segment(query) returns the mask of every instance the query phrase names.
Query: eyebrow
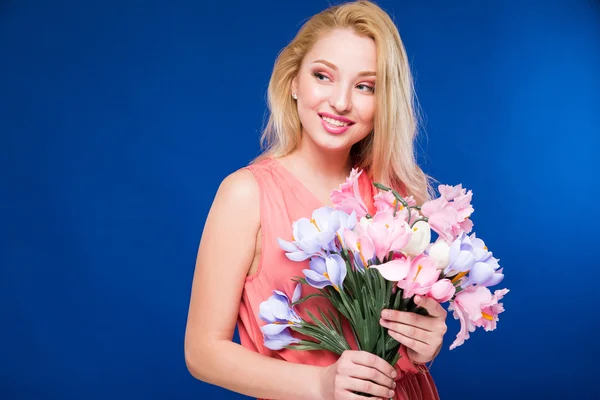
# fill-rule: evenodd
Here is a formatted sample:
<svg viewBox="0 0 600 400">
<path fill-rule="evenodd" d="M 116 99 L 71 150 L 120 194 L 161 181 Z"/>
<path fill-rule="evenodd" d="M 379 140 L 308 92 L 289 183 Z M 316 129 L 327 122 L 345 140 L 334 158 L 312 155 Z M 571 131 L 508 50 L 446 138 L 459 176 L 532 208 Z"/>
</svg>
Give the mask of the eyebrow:
<svg viewBox="0 0 600 400">
<path fill-rule="evenodd" d="M 333 64 L 325 60 L 319 59 L 320 60 L 316 60 L 312 63 L 321 63 L 331 68 L 336 71 L 338 71 L 338 68 Z M 376 73 L 372 71 L 363 71 L 359 73 L 358 76 L 376 76 Z"/>
</svg>

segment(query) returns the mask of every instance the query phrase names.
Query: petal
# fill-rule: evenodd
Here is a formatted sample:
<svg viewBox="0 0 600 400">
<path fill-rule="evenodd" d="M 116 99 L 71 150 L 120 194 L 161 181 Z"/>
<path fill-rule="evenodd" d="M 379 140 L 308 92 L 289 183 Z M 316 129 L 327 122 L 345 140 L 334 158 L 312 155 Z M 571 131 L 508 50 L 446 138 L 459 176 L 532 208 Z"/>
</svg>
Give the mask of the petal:
<svg viewBox="0 0 600 400">
<path fill-rule="evenodd" d="M 405 259 L 403 260 L 394 260 L 378 265 L 374 265 L 369 268 L 376 268 L 386 280 L 396 282 L 405 279 L 408 274 L 410 270 L 410 259 Z"/>
<path fill-rule="evenodd" d="M 274 335 L 278 334 L 288 327 L 290 325 L 281 323 L 279 324 L 271 323 L 273 324 L 268 324 L 261 327 L 260 329 L 263 334 L 268 335 Z"/>
<path fill-rule="evenodd" d="M 307 283 L 312 287 L 319 289 L 323 289 L 323 288 L 331 285 L 331 283 L 330 281 L 326 279 L 322 281 L 318 280 L 314 280 L 310 278 L 307 275 L 306 279 Z"/>
<path fill-rule="evenodd" d="M 282 249 L 287 252 L 298 252 L 300 249 L 294 244 L 290 242 L 285 241 L 279 238 L 277 238 L 277 241 L 281 249 Z"/>
<path fill-rule="evenodd" d="M 478 262 L 474 264 L 469 273 L 469 277 L 468 279 L 471 283 L 475 284 L 479 284 L 491 279 L 493 276 L 495 271 L 492 267 L 485 263 Z"/>
<path fill-rule="evenodd" d="M 303 272 L 304 273 L 306 278 L 316 283 L 325 282 L 330 282 L 330 280 L 323 275 L 318 273 L 313 270 L 308 269 L 304 269 Z"/>
<path fill-rule="evenodd" d="M 297 229 L 297 233 L 295 233 L 295 241 L 297 242 L 301 241 L 306 238 L 311 238 L 315 236 L 318 232 L 317 227 L 306 218 L 302 218 L 297 221 L 296 225 Z"/>
<path fill-rule="evenodd" d="M 300 299 L 302 291 L 302 287 L 300 283 L 298 283 L 294 291 L 291 302 L 294 303 Z"/>
<path fill-rule="evenodd" d="M 288 259 L 292 261 L 299 262 L 304 261 L 312 256 L 308 253 L 303 251 L 298 251 L 300 252 L 291 253 L 287 253 L 285 254 Z"/>
<path fill-rule="evenodd" d="M 357 244 L 359 238 L 356 234 L 356 233 L 349 229 L 345 229 L 344 232 L 344 239 L 347 247 L 351 249 L 354 252 L 359 252 Z"/>
<path fill-rule="evenodd" d="M 269 307 L 267 301 L 264 301 L 260 303 L 259 308 L 259 315 L 262 320 L 270 323 L 275 321 L 276 319 Z"/>
<path fill-rule="evenodd" d="M 320 257 L 313 257 L 309 263 L 309 265 L 310 269 L 314 271 L 320 275 L 324 275 L 325 272 L 327 272 L 327 268 L 326 263 L 324 258 Z"/>
<path fill-rule="evenodd" d="M 327 271 L 329 278 L 333 285 L 334 285 L 341 289 L 343 286 L 343 281 L 346 275 L 346 268 L 345 263 L 339 255 L 336 254 L 331 256 L 326 259 Z"/>
<path fill-rule="evenodd" d="M 287 346 L 291 345 L 290 344 L 299 342 L 299 339 L 293 338 L 288 330 L 285 330 L 280 333 L 276 335 L 270 336 L 266 336 L 264 342 L 264 346 L 272 350 L 280 350 Z"/>
<path fill-rule="evenodd" d="M 361 247 L 361 253 L 365 259 L 367 261 L 373 258 L 375 254 L 375 247 L 373 242 L 369 236 L 364 234 L 359 237 L 359 239 Z"/>
</svg>

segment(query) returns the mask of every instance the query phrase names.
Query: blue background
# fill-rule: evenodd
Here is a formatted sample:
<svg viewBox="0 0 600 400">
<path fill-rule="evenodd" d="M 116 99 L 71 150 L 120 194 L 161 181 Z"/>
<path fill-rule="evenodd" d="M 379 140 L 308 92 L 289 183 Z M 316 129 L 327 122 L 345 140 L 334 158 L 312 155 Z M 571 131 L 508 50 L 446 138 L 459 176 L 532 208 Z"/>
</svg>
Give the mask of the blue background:
<svg viewBox="0 0 600 400">
<path fill-rule="evenodd" d="M 155 1 L 6 1 L 0 3 L 0 164 L 2 191 L 0 202 L 0 399 L 196 399 L 209 398 L 240 399 L 244 397 L 193 379 L 184 363 L 183 342 L 195 256 L 206 215 L 220 181 L 259 153 L 258 137 L 265 118 L 265 92 L 276 53 L 293 37 L 303 21 L 328 5 L 328 1 Z M 379 1 L 394 17 L 409 53 L 425 118 L 418 156 L 425 171 L 444 183 L 461 184 L 474 191 L 474 227 L 506 270 L 504 285 L 510 288 L 497 331 L 486 333 L 479 330 L 459 349 L 447 351 L 459 327 L 451 318 L 444 350 L 431 367 L 442 399 L 571 398 L 574 390 L 585 400 L 600 395 L 593 369 L 599 354 L 596 294 L 597 244 L 600 132 L 600 4 L 593 1 L 484 2 L 408 1 Z"/>
</svg>

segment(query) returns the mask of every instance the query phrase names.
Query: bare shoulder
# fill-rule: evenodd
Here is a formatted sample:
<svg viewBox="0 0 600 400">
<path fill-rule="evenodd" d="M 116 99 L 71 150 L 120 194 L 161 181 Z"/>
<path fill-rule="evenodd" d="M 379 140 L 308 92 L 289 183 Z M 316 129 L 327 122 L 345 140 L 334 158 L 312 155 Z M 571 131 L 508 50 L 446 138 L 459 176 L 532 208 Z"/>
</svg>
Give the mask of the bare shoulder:
<svg viewBox="0 0 600 400">
<path fill-rule="evenodd" d="M 220 184 L 214 199 L 213 207 L 217 206 L 226 208 L 233 212 L 240 211 L 245 211 L 249 218 L 256 217 L 259 209 L 258 206 L 260 198 L 260 190 L 257 182 L 250 170 L 242 168 L 235 171 L 224 178 Z"/>
</svg>

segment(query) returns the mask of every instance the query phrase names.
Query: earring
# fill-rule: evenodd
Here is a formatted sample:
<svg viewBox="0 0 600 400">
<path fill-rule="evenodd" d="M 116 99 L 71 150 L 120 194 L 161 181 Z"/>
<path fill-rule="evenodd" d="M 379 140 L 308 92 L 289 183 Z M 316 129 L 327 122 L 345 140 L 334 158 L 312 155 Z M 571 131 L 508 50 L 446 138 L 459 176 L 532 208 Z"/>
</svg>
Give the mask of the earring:
<svg viewBox="0 0 600 400">
<path fill-rule="evenodd" d="M 297 97 L 296 93 L 292 93 L 292 95 L 293 99 L 297 99 Z"/>
</svg>

